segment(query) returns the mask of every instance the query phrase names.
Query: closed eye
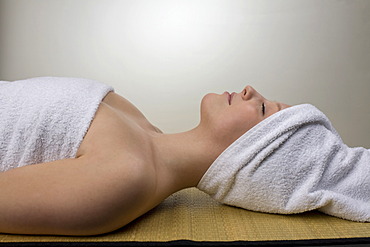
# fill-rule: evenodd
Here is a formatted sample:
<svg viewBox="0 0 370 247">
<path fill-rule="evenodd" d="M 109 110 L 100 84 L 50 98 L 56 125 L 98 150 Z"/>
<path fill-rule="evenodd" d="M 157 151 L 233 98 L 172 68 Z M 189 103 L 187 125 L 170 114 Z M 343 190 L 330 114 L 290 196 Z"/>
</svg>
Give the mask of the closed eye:
<svg viewBox="0 0 370 247">
<path fill-rule="evenodd" d="M 262 103 L 262 114 L 265 115 L 265 105 L 266 104 Z"/>
</svg>

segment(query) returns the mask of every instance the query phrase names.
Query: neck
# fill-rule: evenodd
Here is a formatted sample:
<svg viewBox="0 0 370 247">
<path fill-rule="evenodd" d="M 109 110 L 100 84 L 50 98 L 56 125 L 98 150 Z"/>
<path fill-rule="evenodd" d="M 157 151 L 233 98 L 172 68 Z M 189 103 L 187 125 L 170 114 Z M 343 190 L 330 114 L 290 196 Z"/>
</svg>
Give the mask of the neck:
<svg viewBox="0 0 370 247">
<path fill-rule="evenodd" d="M 174 134 L 158 134 L 153 137 L 154 162 L 157 170 L 158 180 L 164 186 L 169 187 L 174 192 L 186 188 L 196 186 L 208 168 L 218 156 L 217 148 L 212 147 L 212 143 L 206 135 L 206 131 L 202 131 L 200 126 L 186 132 Z"/>
</svg>

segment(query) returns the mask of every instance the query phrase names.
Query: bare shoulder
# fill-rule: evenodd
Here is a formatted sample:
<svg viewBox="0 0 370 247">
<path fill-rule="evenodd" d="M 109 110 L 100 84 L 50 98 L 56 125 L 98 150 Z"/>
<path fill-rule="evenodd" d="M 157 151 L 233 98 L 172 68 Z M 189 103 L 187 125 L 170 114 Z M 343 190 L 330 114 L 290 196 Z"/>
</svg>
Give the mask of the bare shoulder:
<svg viewBox="0 0 370 247">
<path fill-rule="evenodd" d="M 136 129 L 134 124 L 120 115 L 111 107 L 103 102 L 100 106 L 92 123 L 79 149 L 78 157 L 74 158 L 27 166 L 11 170 L 0 174 L 0 185 L 2 189 L 0 193 L 0 232 L 28 234 L 60 234 L 83 235 L 98 234 L 114 230 L 130 222 L 155 206 L 161 201 L 161 196 L 156 195 L 156 172 L 150 161 L 150 148 L 144 134 Z"/>
<path fill-rule="evenodd" d="M 157 190 L 157 174 L 152 158 L 152 148 L 147 128 L 143 125 L 145 119 L 131 106 L 126 102 L 110 93 L 101 104 L 78 150 L 76 158 L 61 160 L 18 168 L 0 174 L 0 185 L 2 189 L 0 193 L 0 232 L 34 234 L 63 234 L 82 235 L 97 234 L 111 231 L 123 226 L 146 212 L 158 204 L 168 195 Z"/>
<path fill-rule="evenodd" d="M 86 167 L 94 171 L 101 170 L 100 174 L 105 176 L 103 180 L 110 180 L 116 182 L 117 187 L 111 187 L 111 190 L 127 188 L 131 186 L 131 193 L 141 193 L 142 197 L 148 198 L 148 194 L 153 194 L 153 188 L 155 188 L 156 178 L 156 171 L 153 164 L 151 140 L 148 135 L 148 130 L 142 127 L 140 122 L 144 118 L 138 110 L 122 97 L 114 93 L 109 93 L 100 105 L 92 122 L 77 152 L 77 157 L 82 157 L 88 161 L 90 167 Z M 136 199 L 141 195 L 136 194 Z M 127 191 L 124 195 L 129 195 Z"/>
</svg>

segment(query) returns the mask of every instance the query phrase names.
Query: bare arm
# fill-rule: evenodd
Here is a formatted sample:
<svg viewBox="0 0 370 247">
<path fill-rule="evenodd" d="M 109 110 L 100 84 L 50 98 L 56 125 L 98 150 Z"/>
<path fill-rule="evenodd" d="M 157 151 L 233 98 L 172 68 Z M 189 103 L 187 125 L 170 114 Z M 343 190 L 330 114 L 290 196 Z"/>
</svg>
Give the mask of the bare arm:
<svg viewBox="0 0 370 247">
<path fill-rule="evenodd" d="M 22 234 L 51 234 L 74 235 L 87 235 L 105 233 L 121 227 L 144 213 L 162 200 L 153 197 L 154 181 L 150 176 L 143 177 L 150 172 L 143 172 L 144 167 L 136 166 L 126 166 L 123 170 L 121 164 L 112 164 L 113 160 L 95 160 L 85 156 L 75 159 L 68 159 L 42 164 L 33 165 L 15 169 L 0 174 L 0 232 Z"/>
</svg>

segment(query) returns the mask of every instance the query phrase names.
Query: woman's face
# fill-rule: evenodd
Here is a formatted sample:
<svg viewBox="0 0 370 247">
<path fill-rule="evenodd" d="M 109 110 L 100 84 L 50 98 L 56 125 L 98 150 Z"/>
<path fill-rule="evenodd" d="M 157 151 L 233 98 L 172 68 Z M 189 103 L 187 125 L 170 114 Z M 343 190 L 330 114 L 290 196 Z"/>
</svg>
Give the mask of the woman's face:
<svg viewBox="0 0 370 247">
<path fill-rule="evenodd" d="M 288 105 L 277 102 L 270 101 L 266 99 L 253 88 L 251 86 L 247 86 L 239 93 L 231 93 L 226 92 L 220 95 L 212 93 L 205 95 L 201 104 L 201 125 L 205 126 L 209 130 L 214 134 L 214 138 L 228 146 L 247 131 L 264 119 L 281 110 L 290 106 Z"/>
</svg>

